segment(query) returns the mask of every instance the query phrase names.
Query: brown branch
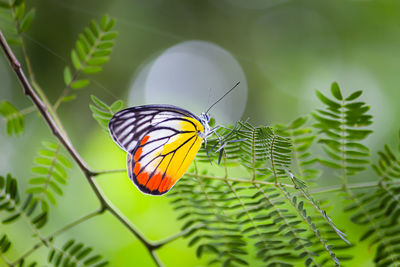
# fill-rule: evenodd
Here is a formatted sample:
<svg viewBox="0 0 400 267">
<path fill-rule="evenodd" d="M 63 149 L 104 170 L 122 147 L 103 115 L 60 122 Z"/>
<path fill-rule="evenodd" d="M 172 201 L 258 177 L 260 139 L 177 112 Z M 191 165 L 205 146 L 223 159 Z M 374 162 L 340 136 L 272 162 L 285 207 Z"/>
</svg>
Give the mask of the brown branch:
<svg viewBox="0 0 400 267">
<path fill-rule="evenodd" d="M 50 114 L 46 105 L 31 86 L 23 71 L 19 62 L 14 55 L 1 31 L 0 32 L 0 44 L 5 54 L 10 65 L 16 74 L 18 79 L 20 82 L 25 94 L 31 99 L 45 120 L 53 134 L 67 150 L 79 167 L 85 176 L 87 181 L 99 200 L 101 205 L 101 212 L 107 210 L 121 222 L 126 227 L 127 227 L 132 234 L 137 237 L 148 250 L 151 256 L 157 265 L 161 267 L 161 263 L 154 251 L 157 248 L 141 234 L 107 199 L 94 180 L 94 176 L 96 173 L 91 170 L 80 156 L 66 136 L 60 130 L 51 114 Z"/>
<path fill-rule="evenodd" d="M 69 152 L 86 176 L 90 176 L 92 173 L 80 156 L 75 150 L 71 143 L 65 140 L 61 132 L 48 111 L 47 107 L 39 97 L 33 89 L 30 84 L 23 71 L 19 62 L 14 55 L 12 51 L 8 45 L 5 38 L 0 31 L 0 40 L 2 48 L 12 68 L 16 74 L 24 90 L 25 95 L 31 98 L 32 101 L 36 106 L 39 111 L 54 134 Z"/>
</svg>

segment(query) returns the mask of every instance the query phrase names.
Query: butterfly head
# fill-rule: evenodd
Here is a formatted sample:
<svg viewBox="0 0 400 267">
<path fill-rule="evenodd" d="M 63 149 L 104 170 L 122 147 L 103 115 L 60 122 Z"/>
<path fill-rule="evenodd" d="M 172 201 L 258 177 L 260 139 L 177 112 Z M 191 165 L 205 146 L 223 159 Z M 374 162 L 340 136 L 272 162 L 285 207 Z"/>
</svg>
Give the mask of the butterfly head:
<svg viewBox="0 0 400 267">
<path fill-rule="evenodd" d="M 209 124 L 210 120 L 210 117 L 208 113 L 202 113 L 199 117 L 200 121 L 204 128 L 204 130 L 203 132 L 199 132 L 199 134 L 202 138 L 206 138 L 210 132 L 210 128 Z"/>
</svg>

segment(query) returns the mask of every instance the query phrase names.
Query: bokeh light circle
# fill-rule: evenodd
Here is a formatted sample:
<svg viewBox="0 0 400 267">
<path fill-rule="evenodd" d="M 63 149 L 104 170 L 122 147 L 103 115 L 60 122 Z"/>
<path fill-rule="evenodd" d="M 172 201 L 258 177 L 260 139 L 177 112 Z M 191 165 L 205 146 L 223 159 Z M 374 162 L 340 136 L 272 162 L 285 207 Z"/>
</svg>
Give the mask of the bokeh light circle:
<svg viewBox="0 0 400 267">
<path fill-rule="evenodd" d="M 226 50 L 214 44 L 203 41 L 187 41 L 169 48 L 147 63 L 141 70 L 134 80 L 129 98 L 130 105 L 149 104 L 172 104 L 189 110 L 196 114 L 203 112 L 238 81 L 240 81 L 240 85 L 213 108 L 210 112 L 211 116 L 215 117 L 218 123 L 230 124 L 240 119 L 245 109 L 247 98 L 247 84 L 244 72 L 236 59 Z"/>
</svg>

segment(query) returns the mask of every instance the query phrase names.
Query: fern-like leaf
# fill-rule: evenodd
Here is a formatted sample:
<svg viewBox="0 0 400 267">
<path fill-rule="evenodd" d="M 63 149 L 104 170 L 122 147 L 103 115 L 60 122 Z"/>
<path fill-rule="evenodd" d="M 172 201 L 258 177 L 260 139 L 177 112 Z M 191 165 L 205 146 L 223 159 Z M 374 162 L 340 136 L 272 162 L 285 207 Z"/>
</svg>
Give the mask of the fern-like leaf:
<svg viewBox="0 0 400 267">
<path fill-rule="evenodd" d="M 262 179 L 270 181 L 281 178 L 287 180 L 286 170 L 290 168 L 291 160 L 290 151 L 291 153 L 291 142 L 286 138 L 278 135 L 269 127 L 262 126 L 260 127 L 255 127 L 248 123 L 239 121 L 232 129 L 221 128 L 218 134 L 223 137 L 222 143 L 224 144 L 225 164 L 231 166 L 240 164 L 247 169 L 251 176 L 251 179 Z M 203 147 L 199 152 L 197 158 L 199 161 L 206 162 L 214 160 L 222 155 L 213 152 L 221 144 L 218 138 L 207 140 L 207 152 Z"/>
<path fill-rule="evenodd" d="M 99 125 L 105 129 L 107 129 L 109 120 L 110 120 L 115 113 L 122 109 L 123 105 L 122 101 L 118 100 L 111 104 L 110 106 L 106 104 L 94 95 L 91 95 L 92 100 L 94 104 L 95 105 L 91 104 L 89 106 L 91 110 L 93 113 L 93 117 L 99 124 Z"/>
<path fill-rule="evenodd" d="M 48 256 L 48 262 L 52 264 L 57 267 L 60 266 L 69 267 L 78 266 L 99 267 L 108 266 L 109 262 L 103 259 L 101 255 L 93 253 L 93 248 L 82 243 L 79 243 L 72 239 L 64 244 L 61 249 L 57 248 L 53 246 L 50 250 Z"/>
<path fill-rule="evenodd" d="M 279 135 L 289 138 L 292 144 L 293 150 L 292 156 L 294 163 L 293 161 L 292 171 L 296 172 L 296 177 L 298 177 L 309 182 L 317 178 L 320 174 L 320 170 L 312 166 L 317 160 L 312 154 L 310 150 L 311 145 L 314 143 L 316 136 L 313 132 L 312 128 L 304 126 L 308 120 L 308 117 L 301 117 L 286 125 L 275 125 L 274 127 Z"/>
<path fill-rule="evenodd" d="M 115 23 L 114 19 L 110 19 L 106 14 L 101 20 L 100 24 L 92 20 L 89 25 L 79 36 L 74 49 L 71 52 L 71 58 L 75 71 L 71 71 L 70 67 L 66 66 L 64 70 L 64 81 L 67 88 L 71 88 L 75 90 L 83 88 L 88 86 L 90 81 L 87 79 L 79 79 L 80 73 L 89 74 L 93 74 L 98 73 L 102 70 L 102 66 L 110 60 L 109 55 L 111 54 L 114 44 L 114 40 L 117 36 L 117 32 L 113 31 L 112 29 Z M 63 101 L 70 100 L 70 96 L 65 96 Z"/>
<path fill-rule="evenodd" d="M 168 195 L 175 197 L 173 201 L 176 210 L 182 211 L 179 218 L 185 220 L 182 230 L 192 229 L 185 235 L 190 238 L 189 246 L 197 245 L 197 256 L 200 257 L 204 254 L 210 254 L 214 255 L 211 259 L 210 263 L 219 263 L 224 266 L 247 265 L 247 263 L 242 256 L 247 254 L 244 248 L 246 244 L 242 237 L 240 229 L 231 216 L 225 214 L 221 197 L 225 196 L 220 185 L 222 184 L 218 182 L 205 181 L 200 178 L 194 177 L 184 183 L 177 184 L 175 190 Z M 191 196 L 194 191 L 196 193 L 196 197 Z"/>
<path fill-rule="evenodd" d="M 17 180 L 8 174 L 6 178 L 0 175 L 0 210 L 3 210 L 10 214 L 6 218 L 2 220 L 2 223 L 5 224 L 13 222 L 21 217 L 32 227 L 35 232 L 46 224 L 47 220 L 47 212 L 37 212 L 38 201 L 34 200 L 31 194 L 27 196 L 25 200 L 22 203 L 18 191 Z"/>
<path fill-rule="evenodd" d="M 291 156 L 292 152 L 289 139 L 279 136 L 268 127 L 255 127 L 248 123 L 239 122 L 233 129 L 222 129 L 218 131 L 222 141 L 211 139 L 207 141 L 207 151 L 202 147 L 196 159 L 208 163 L 195 164 L 193 170 L 188 172 L 169 195 L 175 198 L 172 202 L 175 209 L 180 212 L 178 219 L 183 221 L 183 229 L 189 232 L 185 235 L 191 238 L 189 245 L 197 245 L 198 256 L 205 247 L 213 256 L 211 262 L 230 263 L 239 263 L 240 259 L 246 261 L 245 246 L 254 246 L 257 258 L 269 266 L 291 266 L 302 260 L 307 266 L 322 266 L 328 257 L 330 263 L 338 264 L 339 261 L 329 242 L 333 241 L 343 242 L 336 233 L 341 233 L 333 224 L 326 214 L 307 192 L 302 183 L 290 175 Z M 221 163 L 225 176 L 219 177 L 212 174 L 213 169 L 220 172 L 221 167 L 211 167 L 207 161 L 215 161 L 221 156 L 209 150 L 217 151 L 218 143 L 225 147 Z M 329 232 L 320 233 L 311 216 L 315 217 L 330 227 Z M 242 178 L 230 177 L 229 172 L 235 168 L 247 171 L 248 177 Z M 235 259 L 228 258 L 235 251 L 240 251 Z M 299 201 L 294 194 L 299 194 L 306 202 Z M 296 184 L 290 186 L 282 182 L 292 182 Z M 229 240 L 230 235 L 238 240 Z M 293 207 L 288 210 L 288 203 Z M 225 228 L 218 227 L 225 224 Z M 240 235 L 244 239 L 238 239 Z M 314 246 L 319 248 L 314 250 Z"/>
<path fill-rule="evenodd" d="M 366 169 L 366 167 L 369 163 L 369 149 L 364 145 L 359 142 L 363 140 L 373 131 L 364 128 L 371 124 L 372 115 L 367 114 L 370 107 L 363 102 L 357 100 L 361 94 L 361 91 L 357 91 L 346 98 L 343 98 L 337 83 L 333 83 L 331 87 L 331 92 L 334 99 L 329 98 L 318 91 L 316 93 L 320 101 L 326 105 L 326 110 L 318 110 L 313 115 L 317 122 L 314 127 L 319 129 L 319 133 L 325 134 L 325 138 L 319 138 L 318 142 L 323 144 L 323 148 L 329 158 L 327 159 L 319 159 L 319 161 L 329 167 L 341 170 L 341 177 L 345 186 L 347 182 L 347 177 L 355 174 Z"/>
<path fill-rule="evenodd" d="M 32 172 L 37 176 L 29 180 L 30 186 L 25 192 L 29 194 L 33 194 L 34 198 L 40 203 L 43 211 L 49 211 L 49 206 L 48 202 L 56 206 L 56 199 L 55 194 L 62 195 L 63 191 L 60 185 L 66 185 L 67 175 L 66 168 L 71 168 L 71 164 L 61 153 L 62 144 L 47 141 L 42 143 L 44 148 L 39 150 L 37 156 L 34 161 L 37 165 L 32 168 Z"/>
<path fill-rule="evenodd" d="M 346 207 L 346 211 L 350 211 L 354 213 L 351 218 L 354 223 L 367 226 L 367 227 L 360 239 L 360 241 L 368 240 L 370 245 L 377 245 L 376 255 L 374 259 L 376 266 L 395 266 L 400 264 L 399 249 L 400 231 L 399 233 L 398 228 L 400 213 L 400 200 L 399 196 L 400 190 L 399 182 L 400 174 L 400 156 L 394 152 L 389 146 L 385 145 L 383 151 L 378 152 L 379 158 L 378 163 L 373 165 L 373 167 L 379 178 L 377 188 L 369 191 L 363 190 L 352 195 L 353 203 Z"/>
</svg>

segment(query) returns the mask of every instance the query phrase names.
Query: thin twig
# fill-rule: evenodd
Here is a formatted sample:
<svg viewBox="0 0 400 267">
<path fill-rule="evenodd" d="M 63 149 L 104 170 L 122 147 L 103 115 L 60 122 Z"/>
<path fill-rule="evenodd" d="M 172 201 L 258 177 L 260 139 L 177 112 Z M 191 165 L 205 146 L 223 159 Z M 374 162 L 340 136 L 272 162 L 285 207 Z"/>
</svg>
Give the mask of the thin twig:
<svg viewBox="0 0 400 267">
<path fill-rule="evenodd" d="M 4 254 L 0 253 L 0 258 L 8 265 L 6 266 L 11 266 L 9 267 L 13 266 L 11 262 L 9 260 Z"/>
<path fill-rule="evenodd" d="M 133 235 L 134 235 L 145 245 L 156 264 L 161 267 L 160 260 L 156 257 L 153 244 L 144 237 L 108 200 L 100 189 L 100 188 L 95 181 L 94 176 L 94 172 L 90 170 L 86 163 L 75 149 L 72 144 L 68 139 L 66 133 L 64 134 L 59 128 L 53 117 L 55 114 L 51 115 L 48 110 L 49 107 L 46 105 L 31 86 L 23 71 L 19 62 L 14 55 L 1 31 L 0 32 L 0 44 L 12 68 L 16 74 L 24 90 L 24 92 L 32 101 L 42 115 L 54 135 L 66 149 L 80 168 L 89 184 L 96 195 L 101 204 L 102 209 L 106 209 L 112 213 L 120 222 L 128 228 Z"/>
<path fill-rule="evenodd" d="M 331 186 L 320 188 L 311 189 L 310 188 L 309 193 L 314 194 L 328 193 L 340 191 L 344 191 L 342 185 L 333 185 L 335 186 Z M 381 186 L 379 182 L 365 182 L 363 183 L 359 183 L 349 184 L 348 183 L 346 187 L 350 189 L 361 189 L 375 187 Z M 394 184 L 399 184 L 400 182 L 400 181 L 389 181 L 391 182 L 386 182 L 382 184 L 389 184 L 387 185 Z"/>
<path fill-rule="evenodd" d="M 207 179 L 222 180 L 226 181 L 226 180 L 230 181 L 246 183 L 257 184 L 262 184 L 267 185 L 276 186 L 275 182 L 269 182 L 261 180 L 254 180 L 245 178 L 241 178 L 229 177 L 228 178 L 222 177 L 217 177 L 213 176 L 203 175 L 192 173 L 186 173 L 185 176 L 195 177 Z M 282 183 L 277 183 L 282 186 L 294 188 L 294 185 Z"/>
<path fill-rule="evenodd" d="M 275 182 L 271 182 L 260 180 L 254 180 L 246 178 L 226 177 L 219 177 L 206 175 L 202 175 L 194 173 L 185 173 L 185 176 L 202 178 L 207 179 L 222 180 L 226 180 L 236 182 L 248 183 L 255 184 L 262 184 L 267 185 L 276 186 Z M 110 170 L 98 171 L 93 171 L 93 176 L 101 175 L 102 174 L 109 174 L 113 173 L 126 172 L 126 169 L 114 169 Z M 290 187 L 294 188 L 294 185 L 290 184 L 280 183 L 279 184 L 286 187 Z"/>
<path fill-rule="evenodd" d="M 149 251 L 151 252 L 150 253 L 153 259 L 157 265 L 157 266 L 161 267 L 164 267 L 163 263 L 161 261 L 156 253 L 157 252 L 153 249 Z"/>
<path fill-rule="evenodd" d="M 154 244 L 155 249 L 158 249 L 165 245 L 178 239 L 181 237 L 185 236 L 185 235 L 194 230 L 201 228 L 205 226 L 204 224 L 199 224 L 199 225 L 188 228 L 178 233 L 164 239 L 155 243 Z"/>
<path fill-rule="evenodd" d="M 92 175 L 95 176 L 103 174 L 107 174 L 118 173 L 127 172 L 127 169 L 125 168 L 121 169 L 114 169 L 108 170 L 98 171 L 94 171 Z"/>
<path fill-rule="evenodd" d="M 335 266 L 341 265 L 340 264 L 334 253 L 332 252 L 330 247 L 327 243 L 321 236 L 319 232 L 315 227 L 315 226 L 308 218 L 306 214 L 301 210 L 299 208 L 290 195 L 286 190 L 286 189 L 279 185 L 277 187 L 283 194 L 289 202 L 297 212 L 301 219 L 307 224 L 309 228 L 314 234 L 318 239 L 330 256 L 335 263 Z"/>
</svg>

